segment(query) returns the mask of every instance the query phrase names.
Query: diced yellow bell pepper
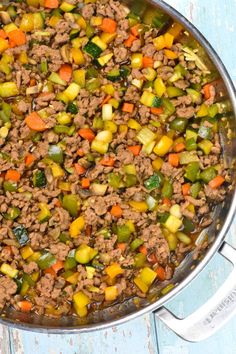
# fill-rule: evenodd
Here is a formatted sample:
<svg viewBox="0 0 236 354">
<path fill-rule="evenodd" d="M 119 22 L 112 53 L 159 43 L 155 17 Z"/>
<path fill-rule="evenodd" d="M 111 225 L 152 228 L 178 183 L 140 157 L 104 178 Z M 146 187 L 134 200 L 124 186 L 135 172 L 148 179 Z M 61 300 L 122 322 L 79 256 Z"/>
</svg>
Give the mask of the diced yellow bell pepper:
<svg viewBox="0 0 236 354">
<path fill-rule="evenodd" d="M 25 281 L 24 280 L 21 287 L 20 294 L 21 296 L 25 296 L 28 291 L 30 287 L 30 285 Z"/>
<path fill-rule="evenodd" d="M 64 191 L 71 191 L 71 184 L 68 182 L 59 181 L 58 186 L 58 188 Z"/>
<path fill-rule="evenodd" d="M 20 28 L 22 31 L 29 32 L 34 30 L 34 21 L 33 14 L 31 13 L 27 13 L 23 14 L 20 25 Z"/>
<path fill-rule="evenodd" d="M 103 32 L 100 37 L 103 42 L 107 44 L 111 43 L 115 38 L 116 37 L 116 33 L 109 33 Z"/>
<path fill-rule="evenodd" d="M 124 271 L 118 263 L 115 263 L 105 268 L 105 270 L 108 275 L 111 279 L 115 278 L 116 276 L 122 274 Z"/>
<path fill-rule="evenodd" d="M 165 135 L 164 135 L 157 144 L 154 148 L 153 151 L 156 155 L 161 156 L 162 156 L 166 155 L 169 151 L 173 144 L 173 140 L 167 136 Z"/>
<path fill-rule="evenodd" d="M 35 282 L 37 282 L 38 279 L 40 274 L 39 271 L 35 271 L 37 272 L 33 272 L 31 275 L 31 279 Z"/>
<path fill-rule="evenodd" d="M 114 98 L 112 98 L 107 102 L 110 104 L 116 109 L 118 109 L 119 105 L 119 101 Z"/>
<path fill-rule="evenodd" d="M 190 211 L 191 213 L 195 214 L 195 206 L 193 204 L 189 204 L 186 209 Z"/>
<path fill-rule="evenodd" d="M 9 48 L 9 46 L 8 41 L 2 38 L 0 38 L 0 53 L 2 53 Z"/>
<path fill-rule="evenodd" d="M 136 285 L 143 293 L 147 293 L 148 291 L 148 286 L 143 282 L 139 276 L 138 276 L 134 278 L 134 282 Z"/>
<path fill-rule="evenodd" d="M 200 117 L 204 117 L 208 115 L 208 107 L 207 105 L 203 103 L 200 107 L 197 113 L 197 117 L 202 118 Z"/>
<path fill-rule="evenodd" d="M 71 284 L 77 284 L 78 280 L 79 273 L 78 272 L 74 272 L 74 273 L 67 277 L 66 280 L 68 282 Z"/>
<path fill-rule="evenodd" d="M 55 28 L 60 20 L 62 19 L 58 16 L 53 15 L 53 16 L 50 17 L 49 22 L 49 26 Z"/>
<path fill-rule="evenodd" d="M 161 50 L 165 48 L 166 45 L 164 36 L 162 35 L 160 36 L 159 36 L 154 39 L 153 38 L 153 43 L 155 47 L 157 50 Z"/>
<path fill-rule="evenodd" d="M 80 27 L 85 30 L 87 26 L 86 22 L 82 15 L 78 14 L 77 13 L 76 19 L 77 25 L 78 23 Z"/>
<path fill-rule="evenodd" d="M 65 1 L 64 0 L 60 6 L 60 9 L 65 12 L 69 12 L 73 10 L 76 6 L 69 3 Z"/>
<path fill-rule="evenodd" d="M 132 68 L 141 69 L 143 66 L 143 54 L 141 53 L 135 53 L 131 55 L 131 66 Z"/>
<path fill-rule="evenodd" d="M 139 276 L 140 276 L 140 278 L 149 288 L 151 285 L 154 281 L 157 276 L 157 273 L 150 268 L 148 267 L 146 267 L 142 269 Z"/>
<path fill-rule="evenodd" d="M 66 89 L 65 91 L 64 89 L 64 94 L 68 97 L 69 101 L 73 101 L 77 96 L 80 90 L 80 86 L 74 82 L 70 84 Z"/>
<path fill-rule="evenodd" d="M 171 34 L 167 32 L 164 34 L 165 48 L 171 48 L 173 44 L 174 38 L 175 37 Z"/>
<path fill-rule="evenodd" d="M 5 82 L 0 84 L 0 97 L 7 98 L 9 97 L 18 95 L 19 93 L 18 89 L 15 82 Z"/>
<path fill-rule="evenodd" d="M 101 86 L 101 90 L 107 94 L 113 96 L 115 91 L 115 89 L 113 85 L 111 84 L 107 84 L 103 86 Z"/>
<path fill-rule="evenodd" d="M 34 252 L 28 259 L 28 261 L 32 261 L 36 262 L 41 256 L 42 255 L 41 252 Z"/>
<path fill-rule="evenodd" d="M 24 51 L 20 53 L 19 57 L 19 61 L 23 64 L 27 64 L 28 62 L 28 57 L 26 52 Z"/>
<path fill-rule="evenodd" d="M 9 132 L 9 128 L 8 130 L 7 126 L 4 126 L 0 128 L 0 137 L 4 139 L 8 136 Z"/>
<path fill-rule="evenodd" d="M 87 307 L 79 308 L 75 305 L 74 306 L 75 310 L 78 316 L 82 318 L 87 316 L 88 312 L 88 311 Z"/>
<path fill-rule="evenodd" d="M 96 18 L 96 16 L 92 16 L 91 20 L 90 21 L 91 26 L 100 26 L 102 24 L 102 20 L 103 20 L 101 16 L 97 16 Z"/>
<path fill-rule="evenodd" d="M 131 201 L 130 200 L 129 205 L 138 212 L 146 212 L 148 210 L 148 206 L 146 202 L 142 201 Z"/>
<path fill-rule="evenodd" d="M 72 58 L 75 64 L 80 65 L 84 64 L 85 63 L 85 59 L 83 54 L 81 50 L 78 48 L 73 48 L 75 47 L 71 48 L 71 52 Z"/>
<path fill-rule="evenodd" d="M 88 38 L 86 37 L 79 37 L 75 38 L 71 41 L 72 47 L 76 48 L 80 48 L 84 46 L 88 41 Z"/>
<path fill-rule="evenodd" d="M 73 78 L 74 82 L 78 84 L 81 88 L 85 87 L 85 85 L 86 79 L 85 81 L 86 74 L 86 70 L 82 69 L 78 69 L 78 70 L 73 71 Z"/>
<path fill-rule="evenodd" d="M 108 301 L 112 301 L 116 300 L 116 299 L 118 296 L 118 291 L 117 286 L 113 285 L 115 286 L 110 286 L 106 288 L 105 289 L 105 300 Z"/>
<path fill-rule="evenodd" d="M 12 22 L 8 24 L 3 27 L 4 31 L 8 34 L 10 32 L 14 30 L 16 30 L 19 28 Z"/>
<path fill-rule="evenodd" d="M 93 279 L 94 275 L 96 271 L 96 270 L 95 268 L 90 266 L 86 266 L 85 269 L 86 267 L 87 277 L 89 279 Z"/>
<path fill-rule="evenodd" d="M 73 295 L 73 302 L 79 309 L 83 308 L 89 304 L 90 302 L 90 300 L 88 296 L 81 291 L 78 292 Z"/>
<path fill-rule="evenodd" d="M 152 167 L 153 167 L 155 171 L 159 171 L 160 170 L 162 166 L 164 161 L 160 158 L 158 158 L 152 161 Z"/>
<path fill-rule="evenodd" d="M 126 124 L 123 124 L 119 125 L 119 126 L 118 130 L 119 128 L 119 133 L 122 134 L 123 133 L 127 133 L 128 132 L 128 128 Z"/>
<path fill-rule="evenodd" d="M 173 60 L 178 58 L 177 52 L 176 54 L 174 51 L 167 49 L 165 49 L 164 52 L 165 55 L 168 59 Z"/>
<path fill-rule="evenodd" d="M 96 151 L 101 154 L 105 154 L 108 151 L 109 145 L 108 143 L 95 139 L 94 139 L 91 144 L 91 149 L 95 151 Z"/>
<path fill-rule="evenodd" d="M 123 169 L 126 174 L 135 175 L 137 174 L 135 165 L 133 164 L 127 164 L 129 165 L 125 165 L 124 164 Z"/>
<path fill-rule="evenodd" d="M 166 91 L 166 87 L 162 79 L 161 78 L 157 78 L 154 82 L 154 88 L 158 97 L 161 98 Z"/>
<path fill-rule="evenodd" d="M 111 131 L 112 133 L 116 133 L 118 128 L 116 124 L 112 121 L 104 121 L 104 129 Z"/>
<path fill-rule="evenodd" d="M 142 128 L 140 124 L 135 120 L 131 118 L 131 119 L 128 120 L 127 125 L 129 128 L 136 130 L 140 130 Z"/>
<path fill-rule="evenodd" d="M 7 263 L 3 263 L 0 268 L 0 272 L 4 274 L 10 276 L 8 277 L 15 278 L 17 276 L 18 272 L 18 270 L 12 267 L 8 264 Z"/>
<path fill-rule="evenodd" d="M 23 259 L 26 259 L 33 255 L 34 252 L 30 246 L 26 245 L 27 246 L 22 247 L 20 250 L 21 255 Z"/>
<path fill-rule="evenodd" d="M 50 165 L 49 165 L 51 169 L 53 177 L 56 178 L 63 177 L 64 175 L 64 171 L 59 164 L 51 162 L 50 161 Z"/>
<path fill-rule="evenodd" d="M 69 231 L 71 237 L 74 238 L 78 237 L 81 232 L 83 229 L 85 225 L 85 221 L 83 216 L 80 216 L 71 223 Z"/>
</svg>

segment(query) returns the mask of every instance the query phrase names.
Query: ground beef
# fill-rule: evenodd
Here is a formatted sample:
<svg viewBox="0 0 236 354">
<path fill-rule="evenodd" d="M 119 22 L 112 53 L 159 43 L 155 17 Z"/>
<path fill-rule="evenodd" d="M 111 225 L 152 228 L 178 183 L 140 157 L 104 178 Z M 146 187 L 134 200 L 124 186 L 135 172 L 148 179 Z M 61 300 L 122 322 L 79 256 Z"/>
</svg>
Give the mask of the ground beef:
<svg viewBox="0 0 236 354">
<path fill-rule="evenodd" d="M 1 278 L 0 276 L 0 307 L 1 309 L 4 307 L 5 303 L 10 301 L 11 297 L 15 294 L 17 289 L 17 285 L 13 280 L 6 276 L 2 276 Z"/>
<path fill-rule="evenodd" d="M 65 260 L 65 259 L 69 252 L 70 248 L 70 247 L 66 245 L 65 244 L 60 242 L 61 243 L 54 244 L 50 246 L 50 249 L 51 253 L 55 255 L 57 259 L 61 260 Z"/>
</svg>

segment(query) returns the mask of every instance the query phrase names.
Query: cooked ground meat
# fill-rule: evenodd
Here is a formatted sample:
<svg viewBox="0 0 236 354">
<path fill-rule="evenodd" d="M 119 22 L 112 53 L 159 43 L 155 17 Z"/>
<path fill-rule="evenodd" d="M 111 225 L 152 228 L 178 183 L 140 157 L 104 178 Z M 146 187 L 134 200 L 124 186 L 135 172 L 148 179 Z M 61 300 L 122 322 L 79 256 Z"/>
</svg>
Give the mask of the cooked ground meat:
<svg viewBox="0 0 236 354">
<path fill-rule="evenodd" d="M 196 236 L 205 227 L 211 224 L 213 207 L 225 199 L 231 175 L 223 163 L 219 127 L 220 116 L 215 123 L 218 106 L 214 104 L 218 96 L 217 85 L 212 82 L 207 93 L 203 86 L 209 78 L 194 62 L 186 60 L 186 42 L 175 41 L 169 50 L 158 48 L 156 38 L 163 33 L 142 21 L 142 15 L 137 26 L 130 26 L 134 19 L 129 13 L 129 9 L 116 0 L 101 0 L 85 4 L 81 1 L 68 0 L 74 9 L 64 13 L 62 5 L 59 12 L 49 8 L 45 9 L 45 18 L 36 15 L 44 9 L 28 6 L 25 1 L 13 3 L 18 17 L 10 19 L 18 27 L 16 40 L 5 40 L 7 50 L 1 52 L 0 63 L 0 292 L 0 308 L 12 305 L 18 310 L 23 310 L 22 301 L 37 314 L 55 317 L 74 314 L 85 316 L 87 311 L 109 305 L 112 301 L 134 296 L 146 297 L 150 282 L 146 277 L 149 271 L 156 283 L 171 279 L 176 267 L 188 253 L 194 250 Z M 200 111 L 209 109 L 210 115 Z M 202 250 L 197 246 L 196 255 Z M 81 308 L 81 301 L 87 304 Z"/>
</svg>

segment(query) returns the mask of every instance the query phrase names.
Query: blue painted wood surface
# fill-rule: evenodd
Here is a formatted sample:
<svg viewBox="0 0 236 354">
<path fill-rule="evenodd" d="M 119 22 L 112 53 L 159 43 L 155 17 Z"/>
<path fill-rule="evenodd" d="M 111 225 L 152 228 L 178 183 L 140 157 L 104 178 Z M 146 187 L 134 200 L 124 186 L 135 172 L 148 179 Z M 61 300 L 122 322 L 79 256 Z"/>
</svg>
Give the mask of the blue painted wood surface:
<svg viewBox="0 0 236 354">
<path fill-rule="evenodd" d="M 236 354 L 236 318 L 231 320 L 224 328 L 212 337 L 202 343 L 192 344 L 183 341 L 170 331 L 165 325 L 160 322 L 155 323 L 152 315 L 142 317 L 118 327 L 89 334 L 60 336 L 25 332 L 0 326 L 0 354 L 116 354 L 147 354 Z M 236 34 L 235 26 L 236 0 L 213 0 L 209 2 L 202 0 L 167 0 L 168 3 L 174 7 L 194 23 L 210 42 L 219 54 L 236 84 L 236 56 L 235 52 Z M 217 254 L 202 273 L 179 295 L 173 300 L 169 302 L 168 307 L 177 315 L 184 316 L 190 313 L 210 297 L 223 282 L 230 270 L 230 265 Z M 236 247 L 236 217 L 228 236 L 228 241 Z"/>
</svg>

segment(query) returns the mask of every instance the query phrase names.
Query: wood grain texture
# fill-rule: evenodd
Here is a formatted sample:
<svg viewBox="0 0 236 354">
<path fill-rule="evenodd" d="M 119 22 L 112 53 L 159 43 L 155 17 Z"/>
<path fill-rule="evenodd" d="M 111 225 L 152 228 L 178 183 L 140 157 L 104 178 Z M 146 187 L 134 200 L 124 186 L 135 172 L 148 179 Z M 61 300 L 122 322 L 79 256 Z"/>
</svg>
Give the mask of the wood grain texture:
<svg viewBox="0 0 236 354">
<path fill-rule="evenodd" d="M 223 329 L 210 339 L 198 344 L 191 344 L 182 340 L 170 331 L 159 321 L 155 327 L 153 315 L 142 317 L 118 327 L 89 334 L 60 336 L 56 335 L 38 334 L 0 327 L 0 354 L 94 354 L 124 354 L 128 353 L 133 354 L 212 354 L 236 354 L 236 319 L 231 320 Z M 235 51 L 236 35 L 235 24 L 236 0 L 213 0 L 209 3 L 204 0 L 168 0 L 166 1 L 188 18 L 208 39 L 222 59 L 236 84 L 236 66 L 234 62 L 236 58 Z M 226 262 L 220 256 L 216 255 L 203 272 L 177 297 L 168 303 L 168 307 L 179 316 L 184 316 L 190 313 L 210 297 L 223 282 L 230 270 L 230 265 Z M 236 247 L 236 218 L 228 236 L 231 243 Z M 158 340 L 156 343 L 156 335 Z"/>
</svg>

